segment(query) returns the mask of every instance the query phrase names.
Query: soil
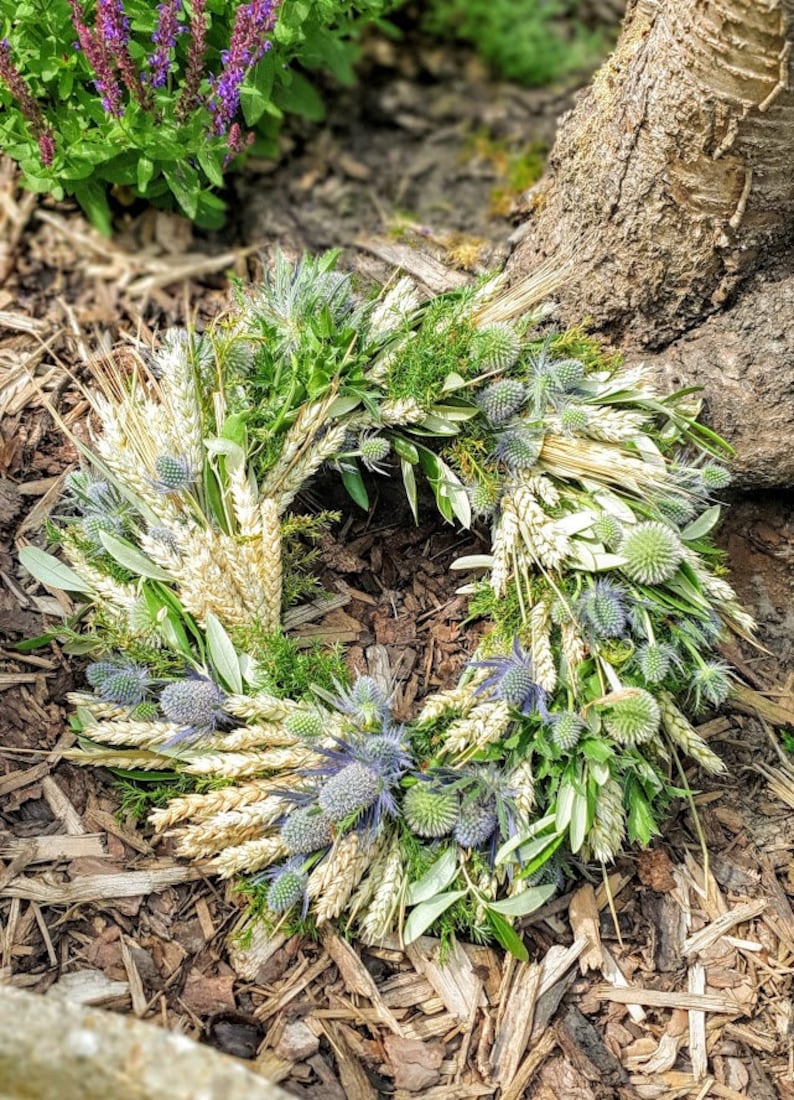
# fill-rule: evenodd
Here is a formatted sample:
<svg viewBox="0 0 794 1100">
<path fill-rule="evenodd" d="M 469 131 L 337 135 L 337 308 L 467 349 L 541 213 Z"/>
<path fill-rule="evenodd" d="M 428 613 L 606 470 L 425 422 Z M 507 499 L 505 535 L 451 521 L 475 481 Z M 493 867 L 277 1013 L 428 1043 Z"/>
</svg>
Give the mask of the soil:
<svg viewBox="0 0 794 1100">
<path fill-rule="evenodd" d="M 120 210 L 115 241 L 100 241 L 75 210 L 22 196 L 6 164 L 0 201 L 0 806 L 0 981 L 44 993 L 72 987 L 72 995 L 203 1038 L 305 1097 L 494 1096 L 493 1072 L 503 1084 L 502 1097 L 708 1095 L 696 1081 L 700 1050 L 716 1097 L 792 1095 L 789 999 L 794 949 L 794 878 L 789 874 L 794 837 L 786 795 L 787 768 L 770 725 L 729 707 L 705 725 L 728 763 L 727 774 L 699 785 L 697 826 L 685 806 L 677 807 L 653 851 L 621 859 L 611 882 L 615 910 L 585 877 L 533 918 L 525 931 L 532 958 L 544 964 L 578 939 L 582 898 L 596 905 L 592 936 L 606 946 L 632 984 L 670 998 L 640 1012 L 606 996 L 597 975 L 571 971 L 576 953 L 538 1005 L 525 993 L 532 975 L 489 948 L 464 947 L 449 964 L 459 986 L 440 978 L 429 944 L 406 953 L 396 944 L 355 957 L 340 939 L 269 941 L 257 931 L 244 951 L 237 936 L 246 925 L 245 907 L 232 886 L 205 880 L 170 858 L 169 843 L 119 811 L 119 793 L 110 773 L 71 767 L 59 755 L 72 743 L 65 692 L 81 684 L 79 663 L 65 658 L 56 641 L 25 654 L 13 646 L 50 629 L 55 605 L 24 577 L 14 553 L 26 541 L 40 542 L 63 476 L 78 456 L 54 424 L 47 403 L 78 432 L 86 410 L 72 381 L 89 355 L 194 317 L 200 326 L 226 306 L 227 272 L 256 279 L 268 250 L 343 248 L 342 262 L 369 278 L 387 277 L 396 261 L 419 274 L 428 293 L 501 263 L 509 248 L 511 186 L 538 148 L 550 144 L 556 116 L 570 104 L 574 86 L 531 91 L 491 80 L 475 58 L 424 42 L 370 41 L 359 87 L 330 92 L 327 122 L 289 128 L 280 165 L 256 164 L 234 184 L 234 221 L 224 233 L 202 238 L 174 214 Z M 448 567 L 453 558 L 479 549 L 477 536 L 442 526 L 428 506 L 416 528 L 389 495 L 366 515 L 354 513 L 322 544 L 323 583 L 346 601 L 319 624 L 324 635 L 344 642 L 353 667 L 388 669 L 396 678 L 400 711 L 407 718 L 425 693 L 452 681 L 477 642 Z M 794 500 L 786 494 L 734 498 L 720 536 L 740 595 L 759 620 L 762 651 L 743 645 L 732 652 L 748 681 L 784 708 L 793 704 L 792 611 Z M 685 912 L 691 931 L 758 899 L 766 903 L 700 956 L 707 976 L 699 978 L 679 949 Z M 701 1043 L 686 1029 L 700 1026 L 674 991 L 688 987 L 696 993 L 732 994 L 737 1011 L 708 1014 Z M 170 875 L 155 893 L 134 892 L 142 876 L 103 891 L 100 879 L 107 875 Z M 533 1009 L 521 1038 L 508 1042 L 506 1023 Z M 705 870 L 697 829 L 711 852 L 711 879 Z"/>
</svg>

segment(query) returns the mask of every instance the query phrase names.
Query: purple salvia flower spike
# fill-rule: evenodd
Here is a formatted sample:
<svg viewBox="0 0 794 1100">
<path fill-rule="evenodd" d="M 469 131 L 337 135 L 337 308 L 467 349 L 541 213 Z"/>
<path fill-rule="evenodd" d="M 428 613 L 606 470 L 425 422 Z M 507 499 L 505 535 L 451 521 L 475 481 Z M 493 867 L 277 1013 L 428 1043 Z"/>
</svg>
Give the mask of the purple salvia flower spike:
<svg viewBox="0 0 794 1100">
<path fill-rule="evenodd" d="M 205 11 L 205 0 L 192 0 L 191 7 L 192 11 L 189 28 L 190 42 L 184 79 L 176 113 L 179 120 L 184 122 L 192 109 L 199 104 L 199 91 L 203 73 L 206 51 L 207 21 Z"/>
<path fill-rule="evenodd" d="M 94 85 L 106 114 L 116 117 L 122 117 L 123 109 L 121 90 L 114 69 L 112 60 L 104 44 L 89 29 L 85 22 L 77 0 L 68 0 L 72 13 L 72 22 L 78 37 L 76 48 L 82 49 L 87 61 L 95 73 Z"/>
<path fill-rule="evenodd" d="M 38 104 L 31 93 L 26 82 L 13 62 L 10 45 L 7 39 L 3 39 L 0 43 L 0 78 L 6 85 L 18 104 L 22 114 L 39 140 L 45 135 L 46 129 L 44 119 Z"/>
<path fill-rule="evenodd" d="M 151 87 L 164 87 L 171 67 L 171 50 L 175 47 L 178 35 L 188 29 L 179 23 L 178 18 L 183 9 L 182 0 L 165 0 L 158 7 L 158 24 L 152 36 L 152 40 L 156 48 L 148 60 L 150 71 L 148 81 Z"/>
<path fill-rule="evenodd" d="M 207 105 L 212 117 L 212 132 L 219 137 L 228 133 L 240 104 L 240 88 L 245 77 L 271 47 L 272 43 L 267 36 L 275 26 L 280 0 L 252 0 L 237 9 L 229 47 L 222 55 L 223 69 L 217 77 L 211 80 L 211 93 Z"/>
<path fill-rule="evenodd" d="M 145 88 L 129 51 L 130 28 L 128 19 L 124 12 L 122 0 L 98 0 L 96 16 L 96 35 L 108 55 L 118 68 L 125 86 L 143 108 L 147 109 L 151 105 L 149 91 Z"/>
</svg>

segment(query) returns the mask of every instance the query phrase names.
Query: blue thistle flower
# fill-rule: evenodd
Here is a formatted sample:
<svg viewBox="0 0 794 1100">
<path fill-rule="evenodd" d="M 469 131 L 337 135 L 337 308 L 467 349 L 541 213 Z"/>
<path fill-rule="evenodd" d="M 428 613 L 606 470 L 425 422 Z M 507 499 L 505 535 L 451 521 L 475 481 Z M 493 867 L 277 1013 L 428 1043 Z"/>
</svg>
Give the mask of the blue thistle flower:
<svg viewBox="0 0 794 1100">
<path fill-rule="evenodd" d="M 464 804 L 460 809 L 457 820 L 453 830 L 453 837 L 461 846 L 468 849 L 481 847 L 491 838 L 497 826 L 497 817 L 493 803 L 480 803 L 471 801 Z"/>
<path fill-rule="evenodd" d="M 287 850 L 292 854 L 311 853 L 328 846 L 333 838 L 333 821 L 316 806 L 308 805 L 295 808 L 283 821 L 280 832 L 281 838 Z"/>
<path fill-rule="evenodd" d="M 476 688 L 475 695 L 489 692 L 493 699 L 506 702 L 525 716 L 537 711 L 543 718 L 547 717 L 546 693 L 534 679 L 531 656 L 523 650 L 516 638 L 510 655 L 471 662 L 471 667 L 491 669 L 489 676 Z"/>
<path fill-rule="evenodd" d="M 167 720 L 183 728 L 165 744 L 170 747 L 186 740 L 192 740 L 210 733 L 222 726 L 230 718 L 224 709 L 225 696 L 219 686 L 208 677 L 195 674 L 186 679 L 172 682 L 166 685 L 160 696 L 160 707 Z"/>
<path fill-rule="evenodd" d="M 486 386 L 476 396 L 475 401 L 489 422 L 495 426 L 500 426 L 505 424 L 517 413 L 527 396 L 526 386 L 517 379 L 504 379 Z"/>
<path fill-rule="evenodd" d="M 133 707 L 143 702 L 152 683 L 149 670 L 133 663 L 103 661 L 90 664 L 86 670 L 86 677 L 89 683 L 103 700 L 123 706 Z"/>
<path fill-rule="evenodd" d="M 578 606 L 579 612 L 598 638 L 616 638 L 625 635 L 627 622 L 626 601 L 628 594 L 624 588 L 606 579 L 602 579 L 581 596 Z"/>
<path fill-rule="evenodd" d="M 348 739 L 334 738 L 334 747 L 315 746 L 315 751 L 328 761 L 320 767 L 304 770 L 303 775 L 316 781 L 318 789 L 317 803 L 331 821 L 336 822 L 355 816 L 355 827 L 363 831 L 377 831 L 384 817 L 397 817 L 398 809 L 395 795 L 401 779 L 414 763 L 404 743 L 404 730 L 403 726 L 386 725 L 376 734 L 359 734 Z"/>
<path fill-rule="evenodd" d="M 495 450 L 495 457 L 513 471 L 530 469 L 535 465 L 540 455 L 543 444 L 543 434 L 524 428 L 511 428 L 500 433 Z"/>
<path fill-rule="evenodd" d="M 308 898 L 306 894 L 307 877 L 302 856 L 298 855 L 293 857 L 283 864 L 266 870 L 252 877 L 251 882 L 256 885 L 270 880 L 266 901 L 271 911 L 278 914 L 285 913 L 292 909 L 298 902 L 302 902 L 301 916 L 305 916 L 308 909 Z"/>
<path fill-rule="evenodd" d="M 358 677 L 352 687 L 348 688 L 337 681 L 333 681 L 338 693 L 334 695 L 318 687 L 314 688 L 315 693 L 340 712 L 349 716 L 356 727 L 363 731 L 372 731 L 381 727 L 390 717 L 389 703 L 386 695 L 373 678 L 367 675 Z"/>
<path fill-rule="evenodd" d="M 437 768 L 425 778 L 438 790 L 457 795 L 459 799 L 459 808 L 452 835 L 461 846 L 469 848 L 480 848 L 489 843 L 489 856 L 493 859 L 500 841 L 508 839 L 515 834 L 520 816 L 515 803 L 515 792 L 506 778 L 502 767 L 492 764 L 476 764 L 459 769 Z"/>
</svg>

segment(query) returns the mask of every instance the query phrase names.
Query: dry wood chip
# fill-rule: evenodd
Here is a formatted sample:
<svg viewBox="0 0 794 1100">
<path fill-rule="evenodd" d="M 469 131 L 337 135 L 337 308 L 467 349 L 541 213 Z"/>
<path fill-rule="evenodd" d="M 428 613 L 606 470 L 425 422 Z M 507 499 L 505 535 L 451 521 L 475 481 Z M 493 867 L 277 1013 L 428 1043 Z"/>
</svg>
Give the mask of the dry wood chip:
<svg viewBox="0 0 794 1100">
<path fill-rule="evenodd" d="M 88 831 L 83 824 L 81 817 L 59 785 L 51 776 L 46 776 L 42 781 L 42 794 L 54 816 L 61 821 L 67 833 L 71 835 L 81 835 Z"/>
<path fill-rule="evenodd" d="M 322 1027 L 335 1053 L 339 1075 L 347 1100 L 378 1100 L 378 1096 L 371 1084 L 355 1052 L 347 1038 L 343 1026 L 329 1022 Z"/>
<path fill-rule="evenodd" d="M 28 769 L 12 772 L 0 779 L 0 798 L 14 791 L 36 783 L 49 774 L 51 765 L 45 761 Z"/>
<path fill-rule="evenodd" d="M 699 1080 L 703 1079 L 708 1071 L 708 1057 L 706 1043 L 706 1021 L 705 1012 L 701 1010 L 689 1009 L 689 1049 L 693 1075 Z M 705 993 L 706 980 L 705 969 L 701 963 L 694 963 L 688 971 L 688 991 L 692 994 L 701 995 Z"/>
<path fill-rule="evenodd" d="M 268 961 L 287 941 L 287 936 L 282 933 L 270 933 L 261 921 L 254 921 L 252 929 L 246 922 L 242 927 L 235 929 L 235 933 L 230 938 L 229 962 L 240 978 L 246 981 L 256 981 L 260 971 Z M 238 945 L 245 931 L 246 947 L 242 948 Z"/>
<path fill-rule="evenodd" d="M 90 969 L 83 970 L 62 975 L 47 991 L 46 996 L 60 999 L 84 1006 L 99 1006 L 114 1001 L 129 994 L 129 983 L 121 981 L 114 981 L 106 977 L 102 971 Z"/>
<path fill-rule="evenodd" d="M 137 897 L 161 891 L 171 886 L 201 878 L 201 873 L 196 867 L 178 865 L 144 871 L 89 875 L 83 876 L 68 882 L 55 883 L 40 879 L 19 877 L 5 888 L 5 894 L 10 897 L 32 900 L 42 904 L 62 905 L 98 901 L 109 902 L 117 898 Z"/>
<path fill-rule="evenodd" d="M 382 238 L 370 237 L 356 241 L 357 247 L 370 253 L 411 275 L 436 295 L 466 285 L 470 282 L 468 277 L 447 267 L 433 257 L 421 252 L 414 248 Z"/>
<path fill-rule="evenodd" d="M 767 899 L 759 899 L 738 905 L 720 916 L 702 929 L 687 938 L 682 946 L 684 954 L 691 955 L 705 950 L 718 942 L 730 928 L 759 916 L 767 907 Z"/>
<path fill-rule="evenodd" d="M 494 1079 L 502 1088 L 506 1088 L 514 1078 L 520 1062 L 524 1054 L 532 1031 L 535 1007 L 542 975 L 542 966 L 536 963 L 520 963 L 516 968 L 511 986 L 500 1004 L 501 1021 L 496 1034 L 490 1058 Z"/>
<path fill-rule="evenodd" d="M 602 943 L 602 960 L 601 971 L 604 978 L 613 986 L 626 989 L 630 988 L 630 984 L 620 967 L 618 963 L 606 947 Z M 628 1013 L 637 1024 L 643 1022 L 646 1017 L 644 1010 L 638 1005 L 628 1005 Z"/>
<path fill-rule="evenodd" d="M 391 1011 L 384 1003 L 372 977 L 352 947 L 342 939 L 329 925 L 324 925 L 321 934 L 321 941 L 326 951 L 338 968 L 346 988 L 352 993 L 358 994 L 369 999 L 385 1025 L 396 1035 L 404 1036 L 404 1030 Z"/>
<path fill-rule="evenodd" d="M 153 855 L 153 850 L 150 844 L 139 834 L 120 825 L 113 815 L 97 807 L 93 807 L 88 814 L 92 822 L 107 832 L 121 840 L 135 850 L 144 855 Z"/>
<path fill-rule="evenodd" d="M 278 1034 L 273 1043 L 273 1050 L 281 1058 L 292 1063 L 309 1059 L 319 1050 L 319 1038 L 305 1020 L 297 1019 L 284 1022 Z"/>
<path fill-rule="evenodd" d="M 406 954 L 417 971 L 424 976 L 441 999 L 449 1012 L 458 1020 L 464 1022 L 470 1018 L 473 1004 L 485 1006 L 486 1002 L 481 982 L 469 958 L 460 945 L 456 943 L 454 949 L 446 954 L 443 965 L 440 961 L 441 942 L 430 937 L 422 937 L 406 948 Z"/>
<path fill-rule="evenodd" d="M 384 1048 L 393 1072 L 395 1087 L 414 1093 L 421 1092 L 437 1083 L 440 1075 L 439 1070 L 444 1058 L 444 1046 L 440 1043 L 424 1042 L 414 1039 L 401 1038 L 395 1035 L 389 1035 L 384 1038 Z"/>
<path fill-rule="evenodd" d="M 592 988 L 592 995 L 598 999 L 623 1004 L 638 1004 L 648 1007 L 675 1008 L 732 1015 L 742 1014 L 744 1010 L 733 997 L 714 994 L 697 994 L 681 992 L 654 990 L 648 990 L 633 988 L 628 990 L 616 989 L 606 984 L 599 984 Z"/>
<path fill-rule="evenodd" d="M 81 835 L 59 835 L 30 837 L 23 840 L 14 838 L 0 844 L 0 855 L 13 859 L 26 852 L 28 857 L 26 863 L 32 863 L 68 861 L 82 857 L 106 858 L 107 854 L 101 834 L 83 834 Z"/>
<path fill-rule="evenodd" d="M 194 967 L 189 973 L 180 1000 L 189 1010 L 200 1017 L 223 1011 L 234 1011 L 235 1005 L 233 986 L 236 979 L 234 974 L 219 974 L 211 977 L 202 973 Z"/>
<path fill-rule="evenodd" d="M 559 1046 L 569 1060 L 587 1081 L 601 1083 L 612 1088 L 616 1095 L 620 1086 L 627 1081 L 627 1074 L 614 1054 L 608 1050 L 599 1031 L 573 1004 L 569 1004 L 554 1028 Z"/>
<path fill-rule="evenodd" d="M 513 1081 L 503 1092 L 500 1100 L 522 1100 L 526 1096 L 532 1095 L 529 1091 L 525 1092 L 532 1078 L 539 1068 L 547 1059 L 556 1045 L 557 1039 L 553 1032 L 547 1030 L 539 1039 L 533 1047 L 530 1053 L 519 1068 Z"/>
<path fill-rule="evenodd" d="M 137 966 L 123 934 L 120 938 L 121 955 L 128 979 L 133 1011 L 136 1016 L 143 1017 L 148 1007 L 148 1001 L 145 995 L 141 978 Z"/>
<path fill-rule="evenodd" d="M 594 890 L 591 885 L 585 884 L 574 893 L 569 908 L 569 919 L 575 940 L 584 937 L 588 945 L 579 958 L 580 971 L 583 976 L 591 970 L 601 969 L 603 962 L 601 947 L 599 911 Z"/>
</svg>

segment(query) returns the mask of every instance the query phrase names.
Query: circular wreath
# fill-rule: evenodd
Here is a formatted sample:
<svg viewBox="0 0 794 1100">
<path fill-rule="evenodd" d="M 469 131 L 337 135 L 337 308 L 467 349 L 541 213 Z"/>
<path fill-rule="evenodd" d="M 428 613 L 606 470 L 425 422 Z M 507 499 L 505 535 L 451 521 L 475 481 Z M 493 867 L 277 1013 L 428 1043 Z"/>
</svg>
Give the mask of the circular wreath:
<svg viewBox="0 0 794 1100">
<path fill-rule="evenodd" d="M 98 365 L 89 398 L 100 428 L 70 484 L 51 537 L 72 565 L 32 546 L 21 553 L 28 571 L 48 585 L 81 595 L 78 616 L 61 632 L 74 652 L 87 653 L 89 691 L 72 694 L 81 746 L 69 755 L 80 763 L 111 766 L 133 783 L 145 773 L 156 796 L 151 822 L 178 835 L 177 851 L 222 876 L 249 875 L 248 888 L 277 921 L 341 920 L 358 939 L 374 944 L 396 929 L 407 943 L 426 931 L 495 939 L 521 956 L 525 950 L 511 923 L 548 899 L 571 860 L 611 862 L 627 842 L 648 843 L 666 806 L 686 785 L 682 752 L 713 773 L 723 765 L 683 715 L 721 704 L 730 690 L 729 670 L 713 653 L 726 626 L 748 636 L 754 627 L 726 580 L 709 535 L 721 512 L 713 497 L 728 484 L 726 444 L 698 422 L 690 391 L 664 397 L 580 331 L 533 337 L 547 309 L 517 320 L 498 277 L 424 304 L 404 277 L 373 300 L 362 300 L 331 255 L 291 265 L 281 256 L 263 286 L 239 290 L 233 310 L 207 333 L 168 331 L 157 350 L 130 369 Z M 388 687 L 365 675 L 350 679 L 337 652 L 300 651 L 287 632 L 291 605 L 317 595 L 311 542 L 334 515 L 295 512 L 296 497 L 317 470 L 334 467 L 356 505 L 367 506 L 368 476 L 398 470 L 415 515 L 418 475 L 426 477 L 445 520 L 490 529 L 491 554 L 461 559 L 453 567 L 470 571 L 470 613 L 491 625 L 459 681 L 428 697 L 414 720 L 402 725 L 392 715 Z"/>
</svg>

